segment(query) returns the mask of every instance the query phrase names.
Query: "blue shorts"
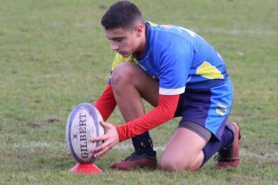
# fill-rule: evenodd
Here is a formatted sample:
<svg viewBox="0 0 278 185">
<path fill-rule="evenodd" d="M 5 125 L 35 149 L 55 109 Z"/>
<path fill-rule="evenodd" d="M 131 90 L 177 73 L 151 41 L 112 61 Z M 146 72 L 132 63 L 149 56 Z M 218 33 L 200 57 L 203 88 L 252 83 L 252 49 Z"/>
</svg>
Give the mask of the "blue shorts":
<svg viewBox="0 0 278 185">
<path fill-rule="evenodd" d="M 180 123 L 186 121 L 190 121 L 200 125 L 209 130 L 219 141 L 221 137 L 232 106 L 233 98 L 233 87 L 231 82 L 228 77 L 221 85 L 207 89 L 196 90 L 194 89 L 186 89 L 184 93 L 180 95 L 180 99 L 178 105 L 175 115 L 175 117 L 182 117 Z"/>
</svg>

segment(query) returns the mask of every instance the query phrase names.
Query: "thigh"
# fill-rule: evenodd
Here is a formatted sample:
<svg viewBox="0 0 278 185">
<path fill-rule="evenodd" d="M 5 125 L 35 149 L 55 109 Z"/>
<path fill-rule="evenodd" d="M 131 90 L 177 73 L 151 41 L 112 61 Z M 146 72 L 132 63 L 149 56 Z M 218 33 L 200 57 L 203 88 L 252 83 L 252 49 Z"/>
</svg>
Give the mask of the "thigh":
<svg viewBox="0 0 278 185">
<path fill-rule="evenodd" d="M 188 121 L 184 121 L 179 124 L 179 128 L 180 127 L 186 128 L 194 132 L 204 139 L 206 143 L 209 141 L 212 135 L 210 131 L 202 126 L 196 123 Z"/>
</svg>

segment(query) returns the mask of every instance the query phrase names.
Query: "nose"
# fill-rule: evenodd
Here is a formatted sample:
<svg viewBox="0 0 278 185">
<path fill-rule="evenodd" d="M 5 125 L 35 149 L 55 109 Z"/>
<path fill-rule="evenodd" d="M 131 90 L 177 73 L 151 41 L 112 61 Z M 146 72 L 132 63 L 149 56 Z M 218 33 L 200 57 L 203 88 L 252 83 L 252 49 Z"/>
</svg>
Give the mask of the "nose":
<svg viewBox="0 0 278 185">
<path fill-rule="evenodd" d="M 111 41 L 111 49 L 114 51 L 118 50 L 119 47 L 115 41 Z"/>
</svg>

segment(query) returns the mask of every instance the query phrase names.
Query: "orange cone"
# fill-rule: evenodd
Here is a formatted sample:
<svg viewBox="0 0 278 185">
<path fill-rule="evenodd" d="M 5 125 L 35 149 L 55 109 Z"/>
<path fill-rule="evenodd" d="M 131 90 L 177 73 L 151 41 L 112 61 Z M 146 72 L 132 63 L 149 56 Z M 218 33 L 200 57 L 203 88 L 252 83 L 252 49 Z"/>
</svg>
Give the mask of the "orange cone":
<svg viewBox="0 0 278 185">
<path fill-rule="evenodd" d="M 100 169 L 95 165 L 91 163 L 87 164 L 78 163 L 77 165 L 73 167 L 70 171 L 71 173 L 84 174 L 100 173 L 103 171 Z"/>
</svg>

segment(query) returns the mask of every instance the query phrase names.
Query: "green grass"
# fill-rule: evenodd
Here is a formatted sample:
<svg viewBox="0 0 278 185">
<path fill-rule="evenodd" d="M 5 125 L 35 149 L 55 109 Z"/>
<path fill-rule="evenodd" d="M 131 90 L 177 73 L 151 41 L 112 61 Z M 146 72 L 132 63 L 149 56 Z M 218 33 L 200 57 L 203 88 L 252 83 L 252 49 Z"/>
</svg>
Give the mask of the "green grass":
<svg viewBox="0 0 278 185">
<path fill-rule="evenodd" d="M 94 102 L 102 92 L 106 84 L 114 55 L 100 25 L 100 20 L 105 11 L 115 1 L 109 0 L 82 0 L 78 1 L 68 0 L 50 0 L 44 1 L 18 0 L 8 1 L 0 0 L 0 155 L 0 184 L 155 184 L 278 184 L 278 129 L 276 119 L 278 111 L 278 82 L 277 62 L 278 58 L 277 49 L 278 37 L 277 10 L 278 2 L 274 0 L 263 1 L 255 0 L 221 0 L 216 2 L 212 0 L 185 1 L 181 0 L 159 0 L 150 1 L 144 0 L 135 2 L 141 9 L 146 19 L 157 23 L 176 24 L 193 30 L 210 42 L 219 52 L 225 60 L 235 89 L 234 104 L 231 114 L 230 120 L 238 122 L 242 128 L 241 151 L 241 163 L 237 169 L 215 170 L 215 161 L 211 160 L 202 168 L 196 172 L 166 173 L 159 168 L 153 171 L 140 169 L 126 172 L 110 170 L 109 164 L 125 157 L 132 152 L 131 142 L 127 141 L 117 146 L 95 164 L 105 172 L 99 175 L 75 175 L 68 172 L 76 163 L 68 153 L 65 143 L 65 127 L 68 116 L 73 107 L 82 102 Z M 151 131 L 152 137 L 159 157 L 177 125 L 179 119 L 175 119 Z M 114 124 L 122 124 L 123 120 L 118 110 L 108 120 Z"/>
</svg>

